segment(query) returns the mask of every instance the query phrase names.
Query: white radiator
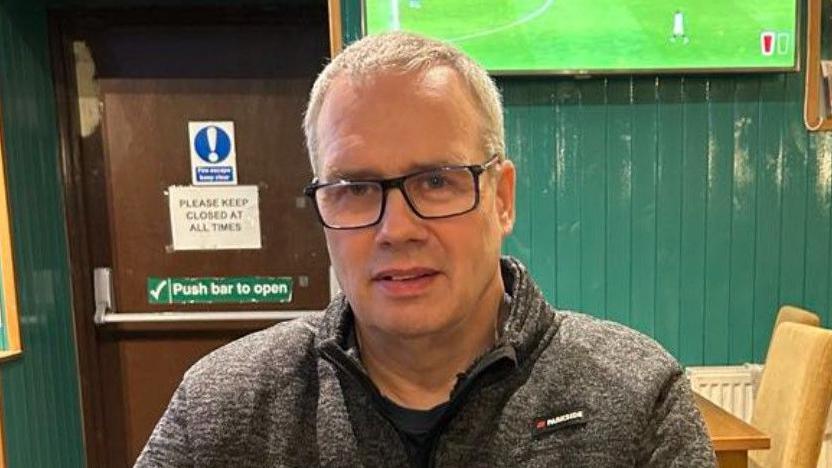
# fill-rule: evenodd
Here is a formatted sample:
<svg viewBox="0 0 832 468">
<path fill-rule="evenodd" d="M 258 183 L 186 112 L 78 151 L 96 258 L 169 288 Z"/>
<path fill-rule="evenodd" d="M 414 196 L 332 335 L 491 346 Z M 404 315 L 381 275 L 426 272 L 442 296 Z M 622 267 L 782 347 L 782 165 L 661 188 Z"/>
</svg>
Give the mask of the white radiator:
<svg viewBox="0 0 832 468">
<path fill-rule="evenodd" d="M 753 377 L 754 371 L 751 366 L 723 366 L 719 367 L 688 367 L 686 372 L 694 391 L 704 396 L 724 409 L 747 422 L 750 421 L 753 409 L 754 397 L 754 384 Z"/>
<path fill-rule="evenodd" d="M 722 408 L 745 421 L 750 422 L 753 409 L 755 392 L 758 385 L 762 366 L 755 364 L 737 366 L 690 367 L 685 370 L 694 391 L 704 396 Z M 827 425 L 818 462 L 818 468 L 832 468 L 832 418 L 827 418 Z"/>
</svg>

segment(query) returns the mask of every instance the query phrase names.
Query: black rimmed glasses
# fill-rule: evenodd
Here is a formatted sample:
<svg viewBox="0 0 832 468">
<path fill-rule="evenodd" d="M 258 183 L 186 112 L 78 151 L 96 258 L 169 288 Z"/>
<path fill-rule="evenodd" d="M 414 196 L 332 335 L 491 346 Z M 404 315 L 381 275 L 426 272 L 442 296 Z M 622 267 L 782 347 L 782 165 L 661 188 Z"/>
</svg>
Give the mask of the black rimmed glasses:
<svg viewBox="0 0 832 468">
<path fill-rule="evenodd" d="M 482 165 L 462 165 L 444 166 L 423 170 L 395 178 L 370 180 L 339 180 L 321 183 L 316 179 L 304 189 L 304 194 L 312 199 L 321 223 L 331 229 L 356 229 L 372 226 L 380 222 L 385 210 L 388 190 L 392 188 L 398 188 L 409 206 L 416 215 L 424 219 L 437 219 L 461 215 L 476 209 L 480 199 L 479 176 L 500 161 L 496 154 Z"/>
</svg>

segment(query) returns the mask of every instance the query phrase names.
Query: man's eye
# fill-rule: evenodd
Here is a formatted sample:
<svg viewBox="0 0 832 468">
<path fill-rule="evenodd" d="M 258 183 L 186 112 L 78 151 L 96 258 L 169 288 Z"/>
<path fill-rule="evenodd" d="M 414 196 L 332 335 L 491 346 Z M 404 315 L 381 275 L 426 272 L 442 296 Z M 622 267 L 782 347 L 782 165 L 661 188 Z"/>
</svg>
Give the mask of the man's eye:
<svg viewBox="0 0 832 468">
<path fill-rule="evenodd" d="M 440 174 L 433 174 L 426 177 L 424 182 L 426 187 L 432 189 L 437 189 L 442 188 L 446 186 L 448 181 L 445 177 Z"/>
<path fill-rule="evenodd" d="M 356 184 L 348 186 L 349 195 L 354 196 L 361 196 L 366 195 L 369 190 L 369 186 L 362 184 Z"/>
</svg>

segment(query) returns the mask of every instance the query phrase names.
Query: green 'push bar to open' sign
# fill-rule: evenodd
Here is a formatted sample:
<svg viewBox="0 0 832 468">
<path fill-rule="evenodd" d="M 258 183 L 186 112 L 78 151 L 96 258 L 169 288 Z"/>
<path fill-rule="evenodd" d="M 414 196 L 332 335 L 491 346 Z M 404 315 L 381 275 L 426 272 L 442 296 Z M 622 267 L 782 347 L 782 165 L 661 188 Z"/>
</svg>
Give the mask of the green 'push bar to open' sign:
<svg viewBox="0 0 832 468">
<path fill-rule="evenodd" d="M 149 304 L 200 304 L 233 303 L 288 303 L 292 301 L 293 281 L 292 277 L 267 277 L 254 276 L 250 277 L 168 277 L 164 278 L 152 277 L 147 278 L 147 298 Z"/>
</svg>

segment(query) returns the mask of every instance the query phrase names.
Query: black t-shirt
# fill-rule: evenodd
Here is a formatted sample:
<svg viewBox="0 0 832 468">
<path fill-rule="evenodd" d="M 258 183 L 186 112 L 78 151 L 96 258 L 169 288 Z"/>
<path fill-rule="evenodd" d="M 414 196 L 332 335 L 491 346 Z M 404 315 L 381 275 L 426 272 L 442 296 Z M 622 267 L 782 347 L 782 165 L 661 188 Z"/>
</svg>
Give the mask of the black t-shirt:
<svg viewBox="0 0 832 468">
<path fill-rule="evenodd" d="M 431 409 L 425 410 L 419 410 L 411 409 L 400 406 L 383 396 L 381 400 L 382 408 L 398 431 L 410 457 L 413 464 L 419 467 L 428 467 L 430 454 L 437 424 L 448 409 L 449 402 L 443 403 Z"/>
</svg>

